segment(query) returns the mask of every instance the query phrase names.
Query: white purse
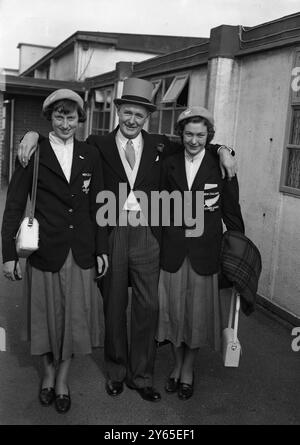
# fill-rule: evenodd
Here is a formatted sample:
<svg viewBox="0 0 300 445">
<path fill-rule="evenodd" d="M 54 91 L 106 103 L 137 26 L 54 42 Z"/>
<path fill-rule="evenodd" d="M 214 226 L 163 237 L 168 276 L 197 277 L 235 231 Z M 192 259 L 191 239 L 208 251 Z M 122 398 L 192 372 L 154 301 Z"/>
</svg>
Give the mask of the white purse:
<svg viewBox="0 0 300 445">
<path fill-rule="evenodd" d="M 36 218 L 34 218 L 36 198 L 37 186 L 38 171 L 39 159 L 39 146 L 35 153 L 34 166 L 32 187 L 31 200 L 30 212 L 29 217 L 25 217 L 22 221 L 16 236 L 16 249 L 18 257 L 22 258 L 26 258 L 35 251 L 39 248 L 39 224 Z"/>
<path fill-rule="evenodd" d="M 233 287 L 232 291 L 230 309 L 228 324 L 228 327 L 223 330 L 222 337 L 222 341 L 223 361 L 225 367 L 238 367 L 241 353 L 241 346 L 237 336 L 239 315 L 240 305 L 240 294 L 236 292 L 235 288 Z M 234 312 L 234 323 L 232 328 L 233 316 Z"/>
</svg>

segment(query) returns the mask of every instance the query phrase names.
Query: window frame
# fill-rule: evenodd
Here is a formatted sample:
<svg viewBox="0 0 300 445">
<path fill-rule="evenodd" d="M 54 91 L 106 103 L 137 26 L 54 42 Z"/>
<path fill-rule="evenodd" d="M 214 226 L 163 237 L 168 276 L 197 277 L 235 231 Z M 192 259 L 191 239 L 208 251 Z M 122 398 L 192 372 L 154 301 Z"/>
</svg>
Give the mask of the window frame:
<svg viewBox="0 0 300 445">
<path fill-rule="evenodd" d="M 189 99 L 189 92 L 188 90 L 187 104 L 184 106 L 176 106 L 178 98 L 186 86 L 190 81 L 190 72 L 183 72 L 177 73 L 167 74 L 163 76 L 158 77 L 154 77 L 150 80 L 153 84 L 155 92 L 152 99 L 155 103 L 155 99 L 160 89 L 162 89 L 162 98 L 160 102 L 156 103 L 157 107 L 158 117 L 158 128 L 156 133 L 163 134 L 167 136 L 172 139 L 178 139 L 178 135 L 174 132 L 175 124 L 175 117 L 176 111 L 182 111 L 187 108 Z M 172 102 L 162 102 L 163 99 L 175 84 L 178 79 L 186 76 L 186 80 L 180 92 L 177 96 L 176 101 Z M 173 133 L 167 133 L 162 131 L 162 127 L 163 115 L 164 111 L 172 111 L 171 123 L 170 126 Z M 166 87 L 166 79 L 170 79 L 172 77 L 170 84 Z M 148 131 L 151 127 L 151 117 L 150 116 L 148 127 Z M 159 81 L 159 87 L 155 88 L 157 85 Z"/>
<path fill-rule="evenodd" d="M 287 195 L 300 198 L 300 188 L 297 188 L 286 185 L 287 183 L 287 179 L 289 163 L 289 154 L 291 149 L 295 149 L 300 151 L 300 144 L 296 145 L 291 143 L 291 138 L 293 122 L 293 118 L 295 110 L 300 109 L 300 90 L 297 95 L 297 93 L 293 91 L 290 85 L 290 97 L 289 101 L 287 122 L 286 127 L 284 149 L 283 153 L 281 174 L 279 191 Z M 295 52 L 293 64 L 293 68 L 300 67 L 300 47 L 295 48 Z M 292 82 L 292 79 L 289 80 Z"/>
<path fill-rule="evenodd" d="M 96 135 L 103 135 L 108 134 L 111 130 L 112 111 L 113 95 L 113 87 L 109 87 L 107 88 L 99 88 L 94 90 L 93 99 L 93 104 L 91 116 L 91 129 L 90 133 Z M 94 113 L 103 114 L 103 126 L 105 122 L 105 113 L 109 113 L 108 128 L 101 127 L 97 128 L 93 126 L 94 122 Z M 96 91 L 99 91 L 103 98 L 103 102 L 96 101 Z M 97 110 L 97 103 L 103 103 L 103 110 Z M 110 97 L 110 101 L 106 99 Z"/>
</svg>

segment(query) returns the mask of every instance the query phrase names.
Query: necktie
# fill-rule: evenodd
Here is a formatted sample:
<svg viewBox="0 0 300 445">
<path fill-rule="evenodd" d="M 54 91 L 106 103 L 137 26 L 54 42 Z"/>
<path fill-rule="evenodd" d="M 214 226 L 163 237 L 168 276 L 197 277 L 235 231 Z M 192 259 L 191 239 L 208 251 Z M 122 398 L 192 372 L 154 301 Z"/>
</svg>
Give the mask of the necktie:
<svg viewBox="0 0 300 445">
<path fill-rule="evenodd" d="M 129 139 L 126 144 L 125 153 L 126 158 L 132 170 L 134 168 L 135 162 L 135 154 L 133 144 L 133 142 Z"/>
</svg>

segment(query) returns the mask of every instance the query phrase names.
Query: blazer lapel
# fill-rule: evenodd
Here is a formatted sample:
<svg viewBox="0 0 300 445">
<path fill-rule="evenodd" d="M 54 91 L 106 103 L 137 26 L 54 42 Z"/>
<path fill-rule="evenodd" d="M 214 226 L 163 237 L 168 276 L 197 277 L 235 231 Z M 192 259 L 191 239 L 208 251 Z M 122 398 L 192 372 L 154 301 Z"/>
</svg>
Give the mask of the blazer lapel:
<svg viewBox="0 0 300 445">
<path fill-rule="evenodd" d="M 116 136 L 117 129 L 111 133 L 103 139 L 103 144 L 101 147 L 101 152 L 106 161 L 109 163 L 112 168 L 117 174 L 124 182 L 128 182 L 127 176 L 122 163 L 119 153 L 115 138 Z"/>
<path fill-rule="evenodd" d="M 77 140 L 75 138 L 74 140 L 73 155 L 72 166 L 71 171 L 70 184 L 75 180 L 78 175 L 82 170 L 86 156 L 86 147 Z"/>
<path fill-rule="evenodd" d="M 42 146 L 40 152 L 40 157 L 39 162 L 51 170 L 56 174 L 60 176 L 67 181 L 62 169 L 53 149 L 52 148 L 49 140 L 48 138 L 41 144 Z"/>
<path fill-rule="evenodd" d="M 210 153 L 206 150 L 205 153 L 204 157 L 198 170 L 194 179 L 191 190 L 202 190 L 204 189 L 204 185 L 207 179 L 211 174 L 212 170 L 214 170 L 219 167 L 216 164 L 216 162 Z"/>
<path fill-rule="evenodd" d="M 185 158 L 184 151 L 180 151 L 176 156 L 174 156 L 170 165 L 171 170 L 171 174 L 173 178 L 177 184 L 180 190 L 184 191 L 188 191 L 188 186 L 185 167 Z"/>
<path fill-rule="evenodd" d="M 155 162 L 155 158 L 159 155 L 159 153 L 152 144 L 151 137 L 147 132 L 143 131 L 142 130 L 143 144 L 143 149 L 139 167 L 138 170 L 134 186 L 134 188 L 138 187 L 142 181 L 145 175 L 149 170 L 150 166 Z"/>
</svg>

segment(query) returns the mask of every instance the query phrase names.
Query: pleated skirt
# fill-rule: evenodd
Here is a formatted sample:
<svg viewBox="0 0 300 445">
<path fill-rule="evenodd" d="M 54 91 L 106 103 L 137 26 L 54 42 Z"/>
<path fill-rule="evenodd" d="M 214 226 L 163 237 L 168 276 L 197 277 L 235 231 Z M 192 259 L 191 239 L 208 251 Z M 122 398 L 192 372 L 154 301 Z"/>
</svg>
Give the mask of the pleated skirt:
<svg viewBox="0 0 300 445">
<path fill-rule="evenodd" d="M 218 289 L 218 275 L 202 276 L 197 274 L 193 269 L 188 258 L 186 258 L 180 269 L 174 274 L 161 269 L 160 275 L 158 292 L 159 296 L 159 319 L 156 339 L 158 342 L 169 341 L 178 348 L 183 343 L 192 349 L 204 346 L 209 346 L 219 352 L 221 348 L 221 335 L 223 327 L 221 308 Z"/>
<path fill-rule="evenodd" d="M 82 269 L 75 263 L 71 250 L 62 268 L 56 273 L 41 271 L 31 266 L 27 260 L 24 287 L 24 301 L 23 340 L 30 340 L 31 355 L 41 355 L 52 351 L 55 361 L 69 359 L 74 354 L 87 354 L 92 352 L 92 348 L 104 345 L 104 329 L 102 297 L 95 281 L 95 268 Z"/>
</svg>

